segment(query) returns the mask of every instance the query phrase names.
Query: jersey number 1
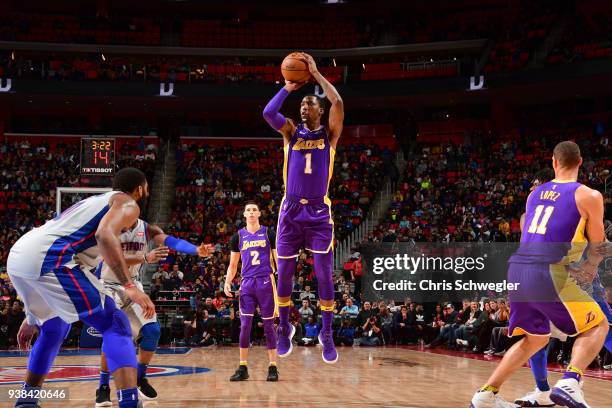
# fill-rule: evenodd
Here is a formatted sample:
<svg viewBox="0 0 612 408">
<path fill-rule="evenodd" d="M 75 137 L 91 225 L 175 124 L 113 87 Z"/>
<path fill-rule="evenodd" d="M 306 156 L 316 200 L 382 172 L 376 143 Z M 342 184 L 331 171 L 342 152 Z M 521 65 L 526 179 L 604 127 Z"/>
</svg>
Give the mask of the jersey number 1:
<svg viewBox="0 0 612 408">
<path fill-rule="evenodd" d="M 533 233 L 544 235 L 546 232 L 546 226 L 554 210 L 554 206 L 547 206 L 544 210 L 544 205 L 538 205 L 535 210 L 535 214 L 529 227 L 528 232 Z M 544 215 L 541 220 L 539 219 L 544 211 Z"/>
<path fill-rule="evenodd" d="M 306 162 L 304 172 L 306 174 L 312 174 L 312 154 L 310 153 L 306 153 L 305 156 Z"/>
<path fill-rule="evenodd" d="M 253 266 L 261 264 L 260 263 L 259 256 L 259 252 L 254 250 L 250 252 L 250 254 L 252 258 L 252 264 Z"/>
</svg>

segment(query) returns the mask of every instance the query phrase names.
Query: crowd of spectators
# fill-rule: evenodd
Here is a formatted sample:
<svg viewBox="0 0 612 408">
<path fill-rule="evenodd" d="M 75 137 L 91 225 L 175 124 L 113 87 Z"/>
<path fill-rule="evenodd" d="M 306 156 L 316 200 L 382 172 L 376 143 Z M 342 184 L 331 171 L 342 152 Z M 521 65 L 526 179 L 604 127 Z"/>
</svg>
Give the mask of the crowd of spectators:
<svg viewBox="0 0 612 408">
<path fill-rule="evenodd" d="M 606 134 L 594 136 L 592 126 L 581 128 L 557 130 L 532 130 L 523 135 L 515 134 L 489 140 L 481 135 L 477 137 L 466 137 L 464 144 L 418 144 L 409 160 L 404 179 L 395 193 L 385 219 L 367 238 L 368 241 L 399 242 L 480 242 L 517 241 L 520 237 L 520 217 L 524 210 L 524 202 L 530 190 L 534 174 L 541 168 L 550 165 L 550 153 L 557 142 L 574 137 L 581 146 L 584 162 L 580 181 L 600 191 L 604 190 L 604 171 L 609 168 L 610 148 Z"/>
</svg>

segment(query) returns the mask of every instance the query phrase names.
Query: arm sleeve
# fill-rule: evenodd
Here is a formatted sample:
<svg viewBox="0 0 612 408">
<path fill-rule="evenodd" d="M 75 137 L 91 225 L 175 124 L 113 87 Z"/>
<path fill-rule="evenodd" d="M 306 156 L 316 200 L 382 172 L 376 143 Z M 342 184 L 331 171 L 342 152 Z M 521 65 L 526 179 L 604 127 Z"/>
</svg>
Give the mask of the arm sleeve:
<svg viewBox="0 0 612 408">
<path fill-rule="evenodd" d="M 288 90 L 282 88 L 269 102 L 264 109 L 263 116 L 267 123 L 276 130 L 279 130 L 285 124 L 286 120 L 285 118 L 279 111 L 284 101 L 289 94 Z"/>
<path fill-rule="evenodd" d="M 276 249 L 276 235 L 269 227 L 267 230 L 267 234 L 268 240 L 270 244 L 271 249 Z"/>
<path fill-rule="evenodd" d="M 236 233 L 234 234 L 233 234 L 230 240 L 230 250 L 233 252 L 240 252 L 239 243 L 239 235 L 240 234 Z"/>
<path fill-rule="evenodd" d="M 197 255 L 197 247 L 189 242 L 171 236 L 167 236 L 165 240 L 165 245 L 172 249 L 178 251 L 176 252 L 184 253 L 192 255 Z"/>
</svg>

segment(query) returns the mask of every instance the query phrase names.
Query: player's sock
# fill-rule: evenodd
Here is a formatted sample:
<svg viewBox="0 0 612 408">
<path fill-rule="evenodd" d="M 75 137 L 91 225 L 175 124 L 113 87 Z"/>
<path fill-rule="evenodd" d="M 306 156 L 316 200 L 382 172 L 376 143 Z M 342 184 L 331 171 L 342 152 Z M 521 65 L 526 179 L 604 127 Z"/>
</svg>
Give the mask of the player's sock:
<svg viewBox="0 0 612 408">
<path fill-rule="evenodd" d="M 110 374 L 109 372 L 100 371 L 100 377 L 99 386 L 109 386 Z"/>
<path fill-rule="evenodd" d="M 140 363 L 139 361 L 137 368 L 137 379 L 141 379 L 145 377 L 148 366 L 148 364 Z"/>
<path fill-rule="evenodd" d="M 278 308 L 279 314 L 279 321 L 280 325 L 286 326 L 289 322 L 289 309 L 290 309 L 289 305 L 285 306 L 283 304 L 279 304 Z"/>
<path fill-rule="evenodd" d="M 495 393 L 493 394 L 497 394 L 499 391 L 499 389 L 498 388 L 488 384 L 487 384 L 480 388 L 479 392 L 487 392 L 489 391 Z"/>
<path fill-rule="evenodd" d="M 275 362 L 271 362 L 270 361 L 269 366 L 277 366 L 277 363 Z"/>
<path fill-rule="evenodd" d="M 239 365 L 242 366 L 246 366 L 244 367 L 248 366 L 248 362 L 245 360 L 241 360 Z"/>
<path fill-rule="evenodd" d="M 277 348 L 277 338 L 276 331 L 274 327 L 274 319 L 264 319 L 263 321 L 264 327 L 264 331 L 266 339 L 266 345 L 268 350 L 273 350 Z"/>
<path fill-rule="evenodd" d="M 120 408 L 138 408 L 138 388 L 129 388 L 127 389 L 117 390 L 117 396 Z"/>
<path fill-rule="evenodd" d="M 287 298 L 290 300 L 284 301 L 279 301 L 278 308 L 280 325 L 286 327 L 289 323 L 289 314 L 291 303 L 290 299 L 292 292 L 292 283 L 296 268 L 296 261 L 293 257 L 288 259 L 280 258 L 278 260 L 278 273 L 277 296 L 280 298 Z"/>
<path fill-rule="evenodd" d="M 550 388 L 547 377 L 547 349 L 545 346 L 530 358 L 530 366 L 536 382 L 537 386 L 540 391 L 549 391 Z"/>
<path fill-rule="evenodd" d="M 321 306 L 322 324 L 322 331 L 326 331 L 331 332 L 332 330 L 332 326 L 334 314 L 333 313 L 333 306 L 332 308 L 331 306 L 332 310 L 328 310 L 327 311 L 326 306 Z"/>
<path fill-rule="evenodd" d="M 250 344 L 250 334 L 252 326 L 252 316 L 241 314 L 240 317 L 240 324 L 239 347 L 242 348 L 248 349 Z"/>
<path fill-rule="evenodd" d="M 318 285 L 319 296 L 321 300 L 329 300 L 333 302 L 334 296 L 333 271 L 333 251 L 324 254 L 318 253 L 314 253 L 314 264 Z M 328 332 L 332 330 L 333 314 L 333 306 L 327 307 L 321 306 L 322 316 L 322 330 Z"/>
<path fill-rule="evenodd" d="M 579 382 L 580 382 L 581 378 L 583 374 L 583 371 L 578 368 L 571 365 L 568 365 L 568 366 L 563 376 L 563 379 L 567 379 L 570 378 L 574 379 Z"/>
</svg>

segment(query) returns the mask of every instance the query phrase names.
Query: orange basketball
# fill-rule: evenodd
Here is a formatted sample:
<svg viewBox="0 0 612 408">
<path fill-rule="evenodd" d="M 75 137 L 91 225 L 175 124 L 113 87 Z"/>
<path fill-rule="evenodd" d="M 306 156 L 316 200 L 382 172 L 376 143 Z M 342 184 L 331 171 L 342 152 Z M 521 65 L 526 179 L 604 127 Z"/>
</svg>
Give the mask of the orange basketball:
<svg viewBox="0 0 612 408">
<path fill-rule="evenodd" d="M 289 81 L 298 82 L 298 83 L 307 81 L 310 77 L 310 73 L 307 65 L 301 58 L 301 53 L 294 52 L 286 56 L 282 63 L 281 67 L 281 71 L 284 78 Z"/>
</svg>

